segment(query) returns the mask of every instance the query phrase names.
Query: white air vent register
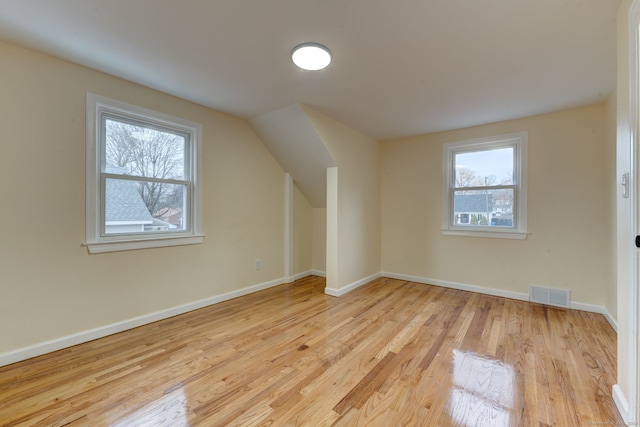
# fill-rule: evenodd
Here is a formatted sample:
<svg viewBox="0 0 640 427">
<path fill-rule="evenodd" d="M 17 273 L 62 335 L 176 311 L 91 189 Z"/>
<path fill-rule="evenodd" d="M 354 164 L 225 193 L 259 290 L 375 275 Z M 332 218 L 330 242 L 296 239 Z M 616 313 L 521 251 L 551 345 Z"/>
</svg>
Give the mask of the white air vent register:
<svg viewBox="0 0 640 427">
<path fill-rule="evenodd" d="M 529 301 L 532 302 L 556 306 L 570 308 L 570 290 L 563 289 L 549 288 L 537 286 L 529 286 Z"/>
</svg>

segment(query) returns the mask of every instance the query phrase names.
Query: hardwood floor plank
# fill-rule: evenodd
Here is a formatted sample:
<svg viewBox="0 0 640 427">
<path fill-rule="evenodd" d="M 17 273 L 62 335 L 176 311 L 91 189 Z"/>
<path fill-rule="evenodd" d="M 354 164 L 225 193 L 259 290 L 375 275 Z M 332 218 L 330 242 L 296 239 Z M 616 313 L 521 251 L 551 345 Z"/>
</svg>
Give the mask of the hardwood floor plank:
<svg viewBox="0 0 640 427">
<path fill-rule="evenodd" d="M 324 294 L 324 278 L 308 277 L 287 285 L 279 286 L 20 363 L 0 368 L 0 427 L 13 426 L 315 426 L 567 426 L 622 422 L 610 395 L 616 372 L 616 335 L 602 316 L 386 278 L 378 279 L 337 299 Z"/>
</svg>

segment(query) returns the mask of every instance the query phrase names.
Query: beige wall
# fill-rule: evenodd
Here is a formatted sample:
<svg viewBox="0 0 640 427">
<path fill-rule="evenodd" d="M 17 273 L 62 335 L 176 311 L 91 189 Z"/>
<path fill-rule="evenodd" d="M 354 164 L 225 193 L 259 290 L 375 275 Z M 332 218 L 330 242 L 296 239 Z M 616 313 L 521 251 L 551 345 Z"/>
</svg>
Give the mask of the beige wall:
<svg viewBox="0 0 640 427">
<path fill-rule="evenodd" d="M 571 289 L 573 301 L 601 306 L 606 299 L 614 278 L 611 254 L 610 213 L 610 190 L 607 183 L 604 104 L 453 131 L 383 142 L 382 149 L 382 271 L 528 294 L 528 285 L 534 285 Z M 445 236 L 441 234 L 442 150 L 444 143 L 516 132 L 528 130 L 528 230 L 530 234 L 525 241 L 517 240 Z"/>
<path fill-rule="evenodd" d="M 327 214 L 328 220 L 327 231 L 327 287 L 335 289 L 341 289 L 380 272 L 380 206 L 379 143 L 371 138 L 305 105 L 304 108 L 337 165 L 337 205 L 336 242 L 331 243 L 331 203 L 327 201 Z M 332 259 L 337 262 L 336 277 L 332 277 L 331 267 Z M 329 186 L 327 190 L 328 197 L 334 194 Z M 336 256 L 331 256 L 331 250 L 340 251 Z"/>
<path fill-rule="evenodd" d="M 326 273 L 326 223 L 327 219 L 326 208 L 313 208 L 313 239 L 312 262 L 312 270 L 316 272 Z"/>
<path fill-rule="evenodd" d="M 298 187 L 294 184 L 293 202 L 294 218 L 294 233 L 293 238 L 294 242 L 293 269 L 293 274 L 299 274 L 309 272 L 312 268 L 313 234 L 314 221 L 313 216 L 313 209 L 308 201 Z"/>
<path fill-rule="evenodd" d="M 0 42 L 0 112 L 1 120 L 0 193 L 2 197 L 3 217 L 0 233 L 0 354 L 194 301 L 282 278 L 284 261 L 284 172 L 245 121 L 91 70 Z M 203 123 L 203 227 L 206 237 L 202 245 L 89 255 L 83 246 L 85 225 L 85 97 L 87 91 Z M 263 270 L 255 271 L 254 261 L 262 259 Z"/>
<path fill-rule="evenodd" d="M 5 214 L 0 233 L 0 354 L 255 285 L 281 279 L 284 274 L 284 172 L 245 121 L 107 75 L 8 44 L 0 43 L 0 110 L 1 122 L 0 191 Z M 530 284 L 572 289 L 572 300 L 605 307 L 618 321 L 620 334 L 630 329 L 624 308 L 628 297 L 628 258 L 622 251 L 630 229 L 619 226 L 629 219 L 628 199 L 618 200 L 618 289 L 613 286 L 615 273 L 611 208 L 618 185 L 613 176 L 613 121 L 617 114 L 618 176 L 629 163 L 628 129 L 624 122 L 628 109 L 628 76 L 619 70 L 618 98 L 603 104 L 471 128 L 380 143 L 308 107 L 303 107 L 338 165 L 333 253 L 327 258 L 327 209 L 314 209 L 294 186 L 294 272 L 326 271 L 329 260 L 335 265 L 334 287 L 339 290 L 382 271 L 526 293 Z M 84 247 L 85 96 L 87 91 L 203 123 L 204 241 L 202 245 L 89 255 Z M 525 241 L 447 237 L 440 235 L 442 143 L 507 133 L 529 130 L 529 237 Z M 619 383 L 624 391 L 632 385 L 624 376 L 626 340 L 619 340 Z M 624 67 L 626 45 L 619 44 L 621 60 Z M 256 258 L 262 261 L 262 270 L 253 268 Z"/>
</svg>

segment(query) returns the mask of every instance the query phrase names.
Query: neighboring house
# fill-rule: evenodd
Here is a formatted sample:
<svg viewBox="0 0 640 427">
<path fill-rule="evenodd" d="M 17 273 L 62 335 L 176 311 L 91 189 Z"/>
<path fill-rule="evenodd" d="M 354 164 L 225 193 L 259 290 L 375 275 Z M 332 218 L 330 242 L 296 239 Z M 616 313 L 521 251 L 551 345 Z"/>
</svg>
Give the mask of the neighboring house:
<svg viewBox="0 0 640 427">
<path fill-rule="evenodd" d="M 164 231 L 178 228 L 177 226 L 157 218 L 153 218 L 153 222 L 151 226 L 145 226 L 144 232 L 145 231 Z"/>
<path fill-rule="evenodd" d="M 132 233 L 150 231 L 163 231 L 176 228 L 175 226 L 152 216 L 142 198 L 139 192 L 135 181 L 115 179 L 107 179 L 105 193 L 105 233 L 108 234 Z M 122 173 L 121 168 L 113 168 L 109 167 L 106 172 L 113 173 Z"/>
<path fill-rule="evenodd" d="M 463 194 L 454 196 L 454 203 L 455 225 L 479 225 L 502 226 L 509 227 L 513 226 L 513 219 L 510 207 L 512 202 L 501 199 L 494 200 L 493 194 Z"/>
<path fill-rule="evenodd" d="M 161 211 L 163 212 L 159 217 L 166 223 L 174 227 L 171 228 L 182 228 L 183 224 L 183 209 L 178 209 L 172 208 Z"/>
<path fill-rule="evenodd" d="M 105 196 L 106 200 L 105 207 L 105 234 L 145 232 L 145 227 L 153 226 L 154 220 L 138 191 L 135 182 L 131 181 L 115 179 L 107 179 L 106 182 Z"/>
<path fill-rule="evenodd" d="M 493 196 L 490 194 L 462 194 L 454 196 L 454 212 L 456 225 L 477 225 L 484 221 L 484 224 L 487 225 L 491 222 L 493 206 Z"/>
</svg>

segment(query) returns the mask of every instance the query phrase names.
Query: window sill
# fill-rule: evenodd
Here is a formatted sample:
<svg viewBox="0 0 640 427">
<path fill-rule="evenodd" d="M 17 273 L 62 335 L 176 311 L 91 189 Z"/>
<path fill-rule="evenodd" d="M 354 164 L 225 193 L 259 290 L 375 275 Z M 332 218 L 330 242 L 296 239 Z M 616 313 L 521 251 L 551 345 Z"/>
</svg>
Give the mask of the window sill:
<svg viewBox="0 0 640 427">
<path fill-rule="evenodd" d="M 109 241 L 86 243 L 85 244 L 90 254 L 143 249 L 152 248 L 166 247 L 190 245 L 201 244 L 203 241 L 204 235 L 193 235 L 195 236 L 169 237 L 136 240 L 118 241 Z"/>
<path fill-rule="evenodd" d="M 441 230 L 443 235 L 451 236 L 472 237 L 495 238 L 503 239 L 524 240 L 526 239 L 528 234 L 527 232 L 512 231 L 498 231 L 476 230 L 452 230 L 445 229 Z"/>
</svg>

